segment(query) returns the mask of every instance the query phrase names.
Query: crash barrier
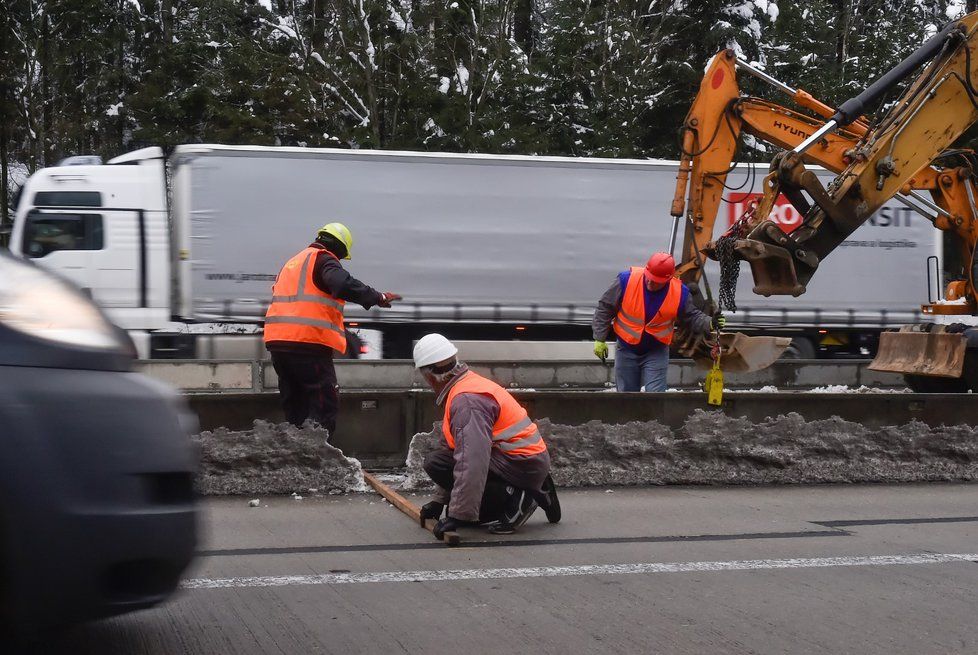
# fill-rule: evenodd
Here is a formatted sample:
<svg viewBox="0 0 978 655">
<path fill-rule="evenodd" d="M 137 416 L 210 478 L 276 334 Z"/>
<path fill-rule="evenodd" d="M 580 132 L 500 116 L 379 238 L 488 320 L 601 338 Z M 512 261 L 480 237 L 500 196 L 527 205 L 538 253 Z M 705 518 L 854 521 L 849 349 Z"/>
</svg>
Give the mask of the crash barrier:
<svg viewBox="0 0 978 655">
<path fill-rule="evenodd" d="M 808 421 L 840 417 L 872 429 L 890 425 L 903 425 L 915 420 L 934 427 L 942 425 L 978 424 L 978 404 L 971 394 L 859 393 L 769 393 L 727 392 L 720 410 L 732 417 L 744 417 L 755 422 L 794 412 Z M 404 463 L 411 437 L 418 432 L 430 431 L 434 421 L 441 419 L 442 408 L 435 408 L 433 393 L 417 391 L 349 391 L 340 394 L 340 422 L 331 443 L 370 466 L 400 466 Z M 592 420 L 612 424 L 654 420 L 678 430 L 695 410 L 711 410 L 701 392 L 621 393 L 516 391 L 515 395 L 534 418 L 548 418 L 555 424 L 582 425 Z M 283 417 L 277 395 L 266 393 L 225 393 L 221 394 L 189 394 L 185 397 L 198 416 L 202 431 L 223 427 L 233 430 L 249 429 L 257 419 L 281 423 Z"/>
<path fill-rule="evenodd" d="M 725 377 L 726 387 L 733 389 L 757 389 L 772 386 L 781 390 L 808 389 L 831 385 L 900 388 L 905 385 L 900 374 L 869 371 L 869 360 L 785 360 L 759 371 L 748 373 L 728 373 Z M 277 378 L 270 361 L 224 360 L 145 360 L 137 363 L 138 370 L 188 393 L 249 392 L 277 391 Z M 613 364 L 592 360 L 537 361 L 470 361 L 471 368 L 509 388 L 546 390 L 557 389 L 606 389 L 614 386 Z M 337 360 L 336 367 L 340 387 L 351 390 L 382 390 L 425 389 L 425 384 L 411 362 L 406 360 Z M 706 373 L 690 360 L 673 360 L 670 364 L 667 382 L 670 388 L 691 389 L 700 386 Z"/>
</svg>

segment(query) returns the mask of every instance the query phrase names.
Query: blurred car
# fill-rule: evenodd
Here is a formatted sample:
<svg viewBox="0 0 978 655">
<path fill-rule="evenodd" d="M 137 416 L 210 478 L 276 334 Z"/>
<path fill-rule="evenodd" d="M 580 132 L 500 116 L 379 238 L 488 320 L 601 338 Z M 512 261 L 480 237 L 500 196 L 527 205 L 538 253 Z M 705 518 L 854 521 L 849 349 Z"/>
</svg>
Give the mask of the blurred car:
<svg viewBox="0 0 978 655">
<path fill-rule="evenodd" d="M 366 347 L 364 343 L 356 332 L 346 328 L 345 333 L 347 343 L 347 347 L 345 353 L 336 353 L 335 359 L 360 359 L 367 351 L 363 349 Z"/>
<path fill-rule="evenodd" d="M 0 574 L 0 617 L 7 628 L 33 629 L 97 618 L 155 605 L 173 594 L 196 546 L 196 503 L 193 487 L 197 456 L 189 436 L 196 428 L 196 419 L 173 390 L 131 370 L 135 351 L 126 333 L 111 324 L 96 305 L 68 282 L 0 251 Z"/>
</svg>

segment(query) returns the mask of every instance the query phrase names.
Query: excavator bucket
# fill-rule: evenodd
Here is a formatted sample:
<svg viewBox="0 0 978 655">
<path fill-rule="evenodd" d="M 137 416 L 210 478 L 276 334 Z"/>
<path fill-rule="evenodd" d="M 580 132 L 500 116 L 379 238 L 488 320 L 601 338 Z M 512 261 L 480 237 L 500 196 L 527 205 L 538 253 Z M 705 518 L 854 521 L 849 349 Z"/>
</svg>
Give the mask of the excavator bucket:
<svg viewBox="0 0 978 655">
<path fill-rule="evenodd" d="M 944 331 L 943 326 L 937 326 L 931 331 L 921 331 L 913 326 L 906 326 L 895 332 L 884 332 L 880 334 L 880 341 L 876 357 L 869 366 L 870 370 L 936 377 L 960 378 L 963 370 L 966 346 L 966 339 L 963 334 L 948 333 Z"/>
<path fill-rule="evenodd" d="M 735 242 L 735 249 L 739 256 L 750 264 L 754 282 L 753 292 L 763 296 L 780 295 L 789 295 L 797 297 L 805 292 L 806 287 L 799 282 L 791 254 L 784 248 L 752 239 L 743 239 Z"/>
<path fill-rule="evenodd" d="M 740 333 L 725 333 L 720 335 L 721 355 L 721 368 L 725 373 L 750 372 L 766 368 L 778 360 L 791 343 L 791 337 L 750 336 Z M 698 365 L 708 369 L 712 364 L 712 360 L 709 354 L 702 355 L 698 353 L 693 357 Z"/>
</svg>

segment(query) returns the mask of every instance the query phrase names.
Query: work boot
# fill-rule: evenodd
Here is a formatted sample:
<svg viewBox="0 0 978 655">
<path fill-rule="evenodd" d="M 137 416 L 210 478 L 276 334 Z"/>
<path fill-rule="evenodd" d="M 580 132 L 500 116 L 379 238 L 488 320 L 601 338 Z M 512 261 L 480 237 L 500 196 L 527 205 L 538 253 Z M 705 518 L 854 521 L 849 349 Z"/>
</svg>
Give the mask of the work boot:
<svg viewBox="0 0 978 655">
<path fill-rule="evenodd" d="M 494 534 L 511 534 L 524 525 L 538 506 L 536 501 L 531 494 L 523 490 L 508 485 L 506 489 L 509 496 L 503 516 L 495 523 L 489 527 L 489 531 Z"/>
<path fill-rule="evenodd" d="M 561 518 L 561 510 L 559 500 L 557 496 L 555 485 L 549 473 L 542 486 L 541 491 L 546 495 L 546 502 L 541 504 L 550 523 L 555 524 L 559 522 Z"/>
<path fill-rule="evenodd" d="M 501 520 L 489 525 L 488 530 L 491 534 L 504 535 L 509 535 L 514 533 L 515 529 L 512 524 L 507 521 Z"/>
</svg>

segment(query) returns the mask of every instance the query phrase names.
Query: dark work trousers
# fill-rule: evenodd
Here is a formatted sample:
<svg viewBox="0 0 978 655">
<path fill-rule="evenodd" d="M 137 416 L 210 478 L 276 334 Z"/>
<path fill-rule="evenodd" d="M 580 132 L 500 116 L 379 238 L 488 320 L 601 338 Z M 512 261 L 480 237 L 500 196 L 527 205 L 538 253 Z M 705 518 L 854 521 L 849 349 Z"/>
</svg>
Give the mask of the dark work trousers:
<svg viewBox="0 0 978 655">
<path fill-rule="evenodd" d="M 331 438 L 335 432 L 339 403 L 337 380 L 331 352 L 311 353 L 280 351 L 271 351 L 272 363 L 277 375 L 282 405 L 287 421 L 299 427 L 308 419 L 312 419 L 328 430 Z"/>
<path fill-rule="evenodd" d="M 488 476 L 480 507 L 479 521 L 483 523 L 495 521 L 502 518 L 511 494 L 506 491 L 508 484 L 502 477 L 490 470 Z M 454 485 L 454 460 L 452 451 L 442 448 L 429 453 L 426 457 L 424 463 L 424 469 L 433 482 L 450 493 Z M 449 506 L 448 515 L 452 511 Z"/>
</svg>

